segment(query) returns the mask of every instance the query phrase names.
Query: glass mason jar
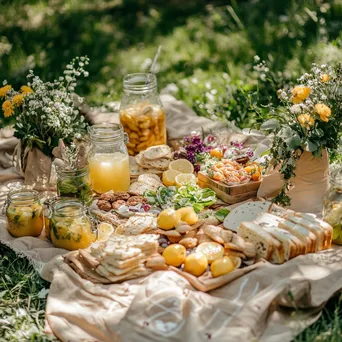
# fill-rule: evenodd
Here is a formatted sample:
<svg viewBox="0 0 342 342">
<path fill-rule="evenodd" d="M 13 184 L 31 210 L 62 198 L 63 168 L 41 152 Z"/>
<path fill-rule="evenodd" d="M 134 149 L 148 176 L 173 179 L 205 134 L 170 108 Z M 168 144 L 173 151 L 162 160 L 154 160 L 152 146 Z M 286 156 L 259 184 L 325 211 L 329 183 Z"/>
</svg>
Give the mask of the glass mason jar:
<svg viewBox="0 0 342 342">
<path fill-rule="evenodd" d="M 65 197 L 74 197 L 79 199 L 83 202 L 87 204 L 91 203 L 92 197 L 92 193 L 89 176 L 89 172 L 88 167 L 76 170 L 67 170 L 60 168 L 56 168 L 57 174 L 57 190 L 58 196 Z"/>
<path fill-rule="evenodd" d="M 325 196 L 324 201 L 323 216 L 325 221 L 330 224 L 333 228 L 333 243 L 338 244 L 342 244 L 342 168 L 332 171 L 330 183 L 331 182 L 329 190 Z"/>
<path fill-rule="evenodd" d="M 42 232 L 44 223 L 43 220 L 43 208 L 40 202 L 39 194 L 37 191 L 28 189 L 22 189 L 20 190 L 15 190 L 9 193 L 7 199 L 5 209 L 9 233 L 14 237 L 33 236 L 39 236 Z"/>
<path fill-rule="evenodd" d="M 130 155 L 135 155 L 151 146 L 157 145 L 166 144 L 166 130 L 165 113 L 159 96 L 157 90 L 157 79 L 155 75 L 151 73 L 136 73 L 125 76 L 123 81 L 124 95 L 121 102 L 120 109 L 120 121 L 125 131 L 129 135 L 128 151 Z"/>
<path fill-rule="evenodd" d="M 130 184 L 130 179 L 129 158 L 127 148 L 125 144 L 127 140 L 121 125 L 117 124 L 101 124 L 88 127 L 88 131 L 90 135 L 91 145 L 88 157 L 90 180 L 92 189 L 96 192 L 101 194 L 111 190 L 116 191 L 128 191 Z"/>
<path fill-rule="evenodd" d="M 50 224 L 50 237 L 52 242 L 55 247 L 70 250 L 74 250 L 86 248 L 97 239 L 97 234 L 95 230 L 91 219 L 87 214 L 87 209 L 81 201 L 74 199 L 62 199 L 55 201 L 52 205 Z"/>
</svg>

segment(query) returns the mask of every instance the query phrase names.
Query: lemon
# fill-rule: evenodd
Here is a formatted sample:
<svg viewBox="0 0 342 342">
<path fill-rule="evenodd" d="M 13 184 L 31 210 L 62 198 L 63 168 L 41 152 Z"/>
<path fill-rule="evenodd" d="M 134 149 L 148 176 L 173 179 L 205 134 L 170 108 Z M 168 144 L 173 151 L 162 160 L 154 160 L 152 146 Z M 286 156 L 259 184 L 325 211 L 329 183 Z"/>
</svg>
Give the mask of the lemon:
<svg viewBox="0 0 342 342">
<path fill-rule="evenodd" d="M 179 187 L 188 183 L 196 184 L 197 183 L 197 179 L 195 175 L 192 173 L 179 173 L 175 178 L 175 182 L 178 187 Z M 173 169 L 172 171 L 174 171 Z"/>
<path fill-rule="evenodd" d="M 194 168 L 193 166 L 188 160 L 184 159 L 177 159 L 179 160 L 175 160 L 169 163 L 169 170 L 174 170 L 178 171 L 182 173 L 192 173 L 194 172 Z"/>
<path fill-rule="evenodd" d="M 175 170 L 168 170 L 163 172 L 162 180 L 164 185 L 167 186 L 174 186 L 176 183 L 175 179 L 177 175 L 182 174 L 179 171 Z"/>
<path fill-rule="evenodd" d="M 179 244 L 172 244 L 165 248 L 165 249 L 162 254 L 165 260 L 166 264 L 178 267 L 182 264 L 183 264 L 186 258 L 186 249 L 183 245 Z"/>
<path fill-rule="evenodd" d="M 223 257 L 224 253 L 224 248 L 219 243 L 213 242 L 204 242 L 197 247 L 196 252 L 201 253 L 206 256 L 210 265 L 213 261 L 214 261 Z"/>
<path fill-rule="evenodd" d="M 108 223 L 103 222 L 99 224 L 97 228 L 98 234 L 97 240 L 100 241 L 107 241 L 108 239 L 114 231 L 114 228 Z"/>
<path fill-rule="evenodd" d="M 177 213 L 180 215 L 181 221 L 185 222 L 190 225 L 196 224 L 197 223 L 199 219 L 198 216 L 192 207 L 185 207 L 177 210 Z"/>
<path fill-rule="evenodd" d="M 211 272 L 213 277 L 216 277 L 229 273 L 235 269 L 235 267 L 233 261 L 227 256 L 223 256 L 225 257 L 215 260 L 211 265 Z"/>
<path fill-rule="evenodd" d="M 157 221 L 158 227 L 162 229 L 167 230 L 173 229 L 180 220 L 181 217 L 179 213 L 177 213 L 174 209 L 170 208 L 163 210 L 159 215 L 157 219 Z"/>
<path fill-rule="evenodd" d="M 191 274 L 195 276 L 199 276 L 203 274 L 206 270 L 208 266 L 208 261 L 204 254 L 200 253 L 193 253 L 188 256 L 185 261 L 184 266 L 184 271 Z"/>
</svg>

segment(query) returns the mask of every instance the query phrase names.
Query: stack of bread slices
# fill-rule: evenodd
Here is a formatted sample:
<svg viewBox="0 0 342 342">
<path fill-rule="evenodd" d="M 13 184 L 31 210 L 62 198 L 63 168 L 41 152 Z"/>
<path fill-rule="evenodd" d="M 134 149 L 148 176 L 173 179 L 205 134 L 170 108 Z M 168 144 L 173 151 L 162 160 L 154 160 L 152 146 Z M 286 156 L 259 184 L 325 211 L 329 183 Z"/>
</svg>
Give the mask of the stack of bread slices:
<svg viewBox="0 0 342 342">
<path fill-rule="evenodd" d="M 314 215 L 305 213 L 299 213 L 289 210 L 284 209 L 275 205 L 271 205 L 268 213 L 259 213 L 254 222 L 242 222 L 238 229 L 238 235 L 255 245 L 257 253 L 257 257 L 265 259 L 275 264 L 281 264 L 299 255 L 315 252 L 331 248 L 333 230 L 331 226 Z"/>
</svg>

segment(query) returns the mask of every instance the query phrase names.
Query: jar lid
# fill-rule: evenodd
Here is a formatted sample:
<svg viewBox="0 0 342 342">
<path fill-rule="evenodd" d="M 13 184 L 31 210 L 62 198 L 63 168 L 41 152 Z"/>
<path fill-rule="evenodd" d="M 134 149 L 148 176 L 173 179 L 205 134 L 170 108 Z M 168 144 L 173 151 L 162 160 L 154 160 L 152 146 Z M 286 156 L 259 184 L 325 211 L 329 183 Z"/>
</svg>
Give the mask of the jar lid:
<svg viewBox="0 0 342 342">
<path fill-rule="evenodd" d="M 331 173 L 331 182 L 334 186 L 341 187 L 342 187 L 342 168 L 339 168 L 335 170 Z"/>
<path fill-rule="evenodd" d="M 106 124 L 97 124 L 92 126 L 88 126 L 88 132 L 90 136 L 91 141 L 96 142 L 110 143 L 122 141 L 124 138 L 124 132 L 123 127 L 119 124 L 112 124 L 108 123 Z"/>
</svg>

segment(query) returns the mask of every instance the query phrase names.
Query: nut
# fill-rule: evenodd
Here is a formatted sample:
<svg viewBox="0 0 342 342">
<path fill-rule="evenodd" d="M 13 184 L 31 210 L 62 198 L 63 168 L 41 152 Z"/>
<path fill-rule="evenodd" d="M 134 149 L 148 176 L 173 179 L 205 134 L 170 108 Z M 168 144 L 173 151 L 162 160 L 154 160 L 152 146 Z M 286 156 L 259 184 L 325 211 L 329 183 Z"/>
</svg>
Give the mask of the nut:
<svg viewBox="0 0 342 342">
<path fill-rule="evenodd" d="M 108 201 L 102 200 L 98 200 L 97 205 L 97 207 L 101 210 L 106 211 L 110 211 L 112 208 L 112 206 L 110 202 Z"/>
<path fill-rule="evenodd" d="M 130 197 L 127 201 L 127 205 L 130 206 L 134 206 L 138 204 L 139 203 L 145 203 L 146 201 L 144 197 L 142 196 L 134 196 Z"/>
<path fill-rule="evenodd" d="M 127 192 L 116 192 L 114 194 L 115 196 L 115 200 L 127 200 L 131 197 L 130 196 Z"/>
<path fill-rule="evenodd" d="M 112 208 L 116 210 L 118 210 L 121 206 L 126 204 L 127 203 L 123 200 L 118 200 L 112 203 Z"/>
</svg>

